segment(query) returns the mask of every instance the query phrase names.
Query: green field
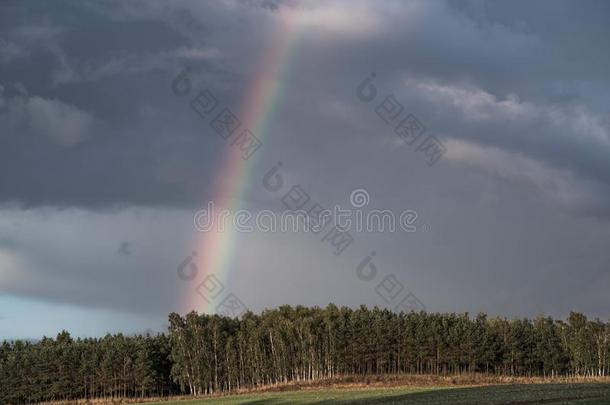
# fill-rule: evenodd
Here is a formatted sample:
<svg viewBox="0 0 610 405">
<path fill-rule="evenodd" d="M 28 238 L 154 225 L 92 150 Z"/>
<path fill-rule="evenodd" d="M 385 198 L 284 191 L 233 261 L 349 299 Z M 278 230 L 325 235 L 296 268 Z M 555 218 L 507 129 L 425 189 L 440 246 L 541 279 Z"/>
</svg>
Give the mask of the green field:
<svg viewBox="0 0 610 405">
<path fill-rule="evenodd" d="M 233 404 L 405 404 L 472 404 L 516 405 L 533 404 L 572 404 L 587 405 L 610 404 L 610 384 L 531 384 L 529 385 L 505 385 L 461 388 L 433 387 L 418 388 L 414 387 L 395 387 L 383 389 L 329 389 L 282 392 L 273 392 L 228 396 L 212 399 L 164 402 L 163 405 L 194 405 Z"/>
</svg>

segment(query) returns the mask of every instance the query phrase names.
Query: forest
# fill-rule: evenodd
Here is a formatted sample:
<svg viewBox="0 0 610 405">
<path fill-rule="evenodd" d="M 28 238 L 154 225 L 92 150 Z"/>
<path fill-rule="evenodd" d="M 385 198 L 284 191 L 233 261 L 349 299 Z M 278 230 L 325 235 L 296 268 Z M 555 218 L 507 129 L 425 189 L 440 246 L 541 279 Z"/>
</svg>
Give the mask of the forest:
<svg viewBox="0 0 610 405">
<path fill-rule="evenodd" d="M 5 341 L 0 346 L 0 403 L 25 403 L 56 400 L 183 395 L 200 395 L 256 387 L 275 383 L 316 380 L 351 375 L 484 373 L 515 376 L 606 376 L 610 371 L 610 323 L 589 319 L 583 314 L 572 312 L 565 321 L 540 316 L 533 320 L 490 317 L 486 315 L 419 313 L 394 313 L 385 309 L 361 307 L 354 309 L 329 304 L 326 308 L 283 306 L 256 314 L 249 312 L 238 319 L 192 312 L 183 317 L 175 313 L 169 314 L 169 330 L 163 334 L 127 336 L 118 334 L 97 338 L 74 338 L 64 330 L 54 338 L 46 337 L 38 341 Z"/>
</svg>

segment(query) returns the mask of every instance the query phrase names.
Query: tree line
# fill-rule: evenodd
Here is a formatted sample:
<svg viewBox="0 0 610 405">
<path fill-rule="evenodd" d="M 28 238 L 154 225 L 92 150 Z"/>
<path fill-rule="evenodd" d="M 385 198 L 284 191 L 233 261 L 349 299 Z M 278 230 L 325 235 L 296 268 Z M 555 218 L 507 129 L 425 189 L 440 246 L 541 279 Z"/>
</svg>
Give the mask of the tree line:
<svg viewBox="0 0 610 405">
<path fill-rule="evenodd" d="M 21 403 L 82 398 L 163 396 L 177 394 L 201 395 L 278 383 L 324 379 L 345 375 L 426 374 L 444 375 L 477 372 L 516 376 L 606 376 L 610 371 L 610 324 L 572 312 L 566 321 L 541 316 L 533 320 L 521 319 L 490 318 L 483 313 L 471 318 L 468 314 L 396 313 L 384 309 L 361 307 L 354 309 L 329 304 L 326 308 L 283 306 L 256 314 L 248 312 L 239 319 L 213 315 L 202 315 L 192 312 L 183 317 L 175 313 L 170 314 L 168 333 L 142 336 L 108 335 L 102 338 L 73 339 L 65 330 L 54 339 L 46 338 L 34 343 L 21 341 L 5 342 L 0 346 L 0 403 Z"/>
</svg>

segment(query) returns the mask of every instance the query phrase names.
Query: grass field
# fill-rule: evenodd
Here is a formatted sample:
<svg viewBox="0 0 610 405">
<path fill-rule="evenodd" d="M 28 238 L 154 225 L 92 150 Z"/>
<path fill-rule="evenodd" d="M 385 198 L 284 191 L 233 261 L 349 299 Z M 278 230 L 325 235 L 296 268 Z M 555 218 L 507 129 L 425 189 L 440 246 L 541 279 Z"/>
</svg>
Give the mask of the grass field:
<svg viewBox="0 0 610 405">
<path fill-rule="evenodd" d="M 479 387 L 461 387 L 457 388 L 439 387 L 400 387 L 365 389 L 322 389 L 284 392 L 269 392 L 228 396 L 211 399 L 163 402 L 163 405 L 204 405 L 227 404 L 410 404 L 423 404 L 429 405 L 438 404 L 492 404 L 496 405 L 549 404 L 557 405 L 562 404 L 594 405 L 610 404 L 610 384 L 584 384 L 547 384 L 503 385 Z"/>
</svg>

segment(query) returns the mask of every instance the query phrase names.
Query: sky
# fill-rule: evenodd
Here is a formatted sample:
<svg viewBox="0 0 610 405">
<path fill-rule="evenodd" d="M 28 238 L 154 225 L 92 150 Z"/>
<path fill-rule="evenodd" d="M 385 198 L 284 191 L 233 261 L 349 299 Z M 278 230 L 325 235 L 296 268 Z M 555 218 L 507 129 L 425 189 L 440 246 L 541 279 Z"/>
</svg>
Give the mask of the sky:
<svg viewBox="0 0 610 405">
<path fill-rule="evenodd" d="M 507 317 L 566 316 L 573 310 L 606 320 L 610 318 L 610 52 L 610 3 L 603 1 L 484 2 L 480 1 L 244 0 L 202 1 L 8 1 L 0 3 L 0 339 L 37 339 L 66 329 L 77 336 L 102 336 L 108 332 L 138 333 L 165 329 L 169 312 L 225 313 L 227 301 L 256 312 L 283 304 L 375 306 L 397 310 L 406 302 L 426 311 L 485 313 Z M 217 229 L 205 231 L 197 227 L 197 214 L 214 202 L 220 208 L 280 215 L 297 191 L 306 192 L 306 205 L 411 213 L 410 230 L 348 231 L 351 242 L 340 250 L 326 232 Z M 212 122 L 227 107 L 242 125 L 223 138 Z M 404 122 L 418 124 L 407 136 L 396 129 Z M 354 195 L 365 197 L 363 208 L 355 206 Z"/>
</svg>

